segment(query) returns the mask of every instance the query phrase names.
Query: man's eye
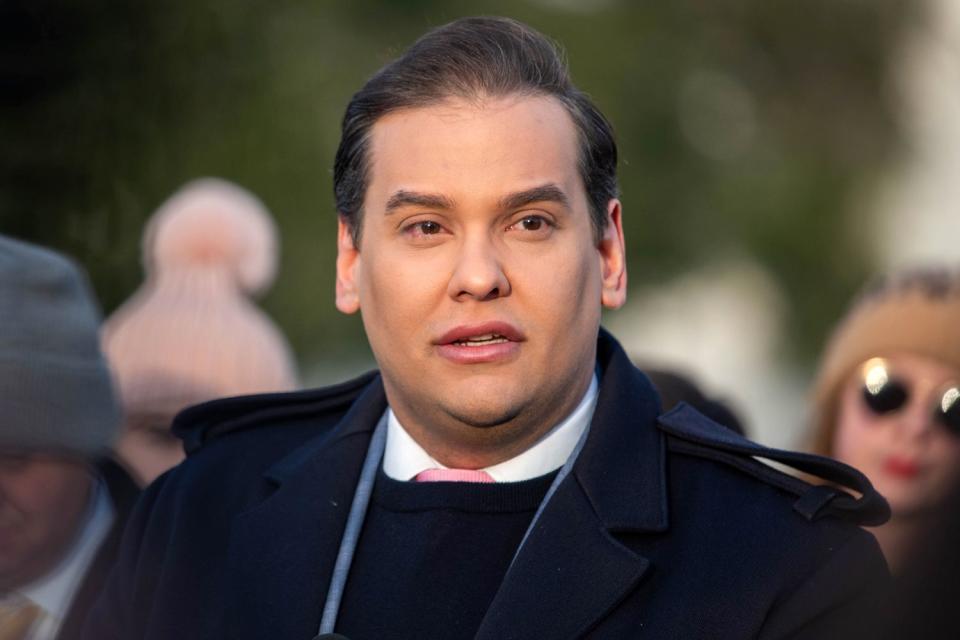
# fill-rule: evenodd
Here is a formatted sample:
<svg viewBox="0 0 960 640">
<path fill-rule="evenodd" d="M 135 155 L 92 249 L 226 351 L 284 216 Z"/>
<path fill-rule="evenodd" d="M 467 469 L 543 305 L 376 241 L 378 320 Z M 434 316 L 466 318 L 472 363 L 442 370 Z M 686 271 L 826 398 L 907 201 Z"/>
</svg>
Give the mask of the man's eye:
<svg viewBox="0 0 960 640">
<path fill-rule="evenodd" d="M 434 221 L 420 221 L 407 226 L 405 230 L 406 232 L 415 236 L 419 236 L 436 235 L 442 232 L 443 228 L 440 224 Z"/>
<path fill-rule="evenodd" d="M 521 226 L 526 230 L 531 231 L 535 231 L 540 229 L 544 223 L 543 219 L 537 216 L 531 216 L 525 218 L 521 220 Z"/>
<path fill-rule="evenodd" d="M 438 234 L 441 230 L 441 226 L 437 223 L 432 221 L 425 221 L 416 224 L 415 226 L 418 227 L 419 232 L 428 235 Z"/>
<path fill-rule="evenodd" d="M 522 218 L 510 226 L 516 230 L 530 232 L 543 232 L 548 230 L 550 226 L 550 222 L 542 216 L 536 215 L 530 215 Z"/>
</svg>

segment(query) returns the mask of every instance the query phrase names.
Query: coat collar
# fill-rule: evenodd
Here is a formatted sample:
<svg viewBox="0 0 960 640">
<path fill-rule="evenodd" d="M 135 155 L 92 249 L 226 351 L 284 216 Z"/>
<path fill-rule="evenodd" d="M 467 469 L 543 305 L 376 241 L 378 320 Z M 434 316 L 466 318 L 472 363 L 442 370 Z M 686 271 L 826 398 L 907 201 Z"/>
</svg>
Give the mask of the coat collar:
<svg viewBox="0 0 960 640">
<path fill-rule="evenodd" d="M 601 329 L 597 353 L 601 381 L 598 402 L 587 441 L 571 473 L 559 487 L 508 572 L 479 630 L 476 638 L 533 637 L 570 638 L 583 634 L 639 584 L 651 563 L 616 540 L 615 532 L 664 531 L 668 522 L 663 439 L 654 424 L 660 407 L 655 391 L 611 336 Z M 315 633 L 356 482 L 371 434 L 387 405 L 381 380 L 376 377 L 332 432 L 309 442 L 270 468 L 266 477 L 279 488 L 262 503 L 237 517 L 230 545 L 230 589 L 240 592 L 228 605 L 227 631 L 235 639 L 270 637 L 307 637 Z"/>
<path fill-rule="evenodd" d="M 233 594 L 225 604 L 225 623 L 214 635 L 243 640 L 266 638 L 310 638 L 317 633 L 323 604 L 363 461 L 372 432 L 387 405 L 381 380 L 376 376 L 331 432 L 318 436 L 272 466 L 265 474 L 265 480 L 278 488 L 263 501 L 235 517 L 228 549 L 228 570 L 226 589 Z"/>
<path fill-rule="evenodd" d="M 665 443 L 655 424 L 661 409 L 658 395 L 647 377 L 635 367 L 616 340 L 602 328 L 598 343 L 598 361 L 601 371 L 601 389 L 588 440 L 574 467 L 575 475 L 602 523 L 611 531 L 665 531 L 668 525 L 667 488 L 665 474 Z"/>
<path fill-rule="evenodd" d="M 308 473 L 318 458 L 324 456 L 329 449 L 339 447 L 346 441 L 362 436 L 368 440 L 387 407 L 386 398 L 381 376 L 376 375 L 352 405 L 350 409 L 332 430 L 311 440 L 274 464 L 265 473 L 265 477 L 279 485 L 292 478 Z"/>
</svg>

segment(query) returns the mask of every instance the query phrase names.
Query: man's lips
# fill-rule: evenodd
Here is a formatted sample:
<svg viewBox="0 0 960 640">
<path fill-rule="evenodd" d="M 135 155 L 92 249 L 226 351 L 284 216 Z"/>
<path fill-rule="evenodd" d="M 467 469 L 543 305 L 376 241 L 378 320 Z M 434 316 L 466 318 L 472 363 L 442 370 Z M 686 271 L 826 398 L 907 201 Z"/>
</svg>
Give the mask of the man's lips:
<svg viewBox="0 0 960 640">
<path fill-rule="evenodd" d="M 503 362 L 514 358 L 519 354 L 520 344 L 527 338 L 521 331 L 509 323 L 495 321 L 469 325 L 460 325 L 449 330 L 434 341 L 439 354 L 444 358 L 457 364 L 474 364 Z"/>
<path fill-rule="evenodd" d="M 448 330 L 433 342 L 437 345 L 443 345 L 460 344 L 468 346 L 481 346 L 491 341 L 523 342 L 526 338 L 521 331 L 509 323 L 498 321 L 491 321 L 472 325 L 461 325 Z"/>
</svg>

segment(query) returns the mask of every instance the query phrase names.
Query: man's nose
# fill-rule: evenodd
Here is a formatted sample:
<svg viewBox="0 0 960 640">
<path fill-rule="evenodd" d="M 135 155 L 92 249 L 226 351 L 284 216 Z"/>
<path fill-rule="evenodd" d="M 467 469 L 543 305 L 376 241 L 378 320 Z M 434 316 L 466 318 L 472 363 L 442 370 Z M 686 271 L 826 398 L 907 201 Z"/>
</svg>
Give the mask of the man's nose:
<svg viewBox="0 0 960 640">
<path fill-rule="evenodd" d="M 449 281 L 448 294 L 455 299 L 462 301 L 470 300 L 483 301 L 510 295 L 510 284 L 503 267 L 502 255 L 491 238 L 479 235 L 468 239 L 462 244 L 454 270 Z"/>
</svg>

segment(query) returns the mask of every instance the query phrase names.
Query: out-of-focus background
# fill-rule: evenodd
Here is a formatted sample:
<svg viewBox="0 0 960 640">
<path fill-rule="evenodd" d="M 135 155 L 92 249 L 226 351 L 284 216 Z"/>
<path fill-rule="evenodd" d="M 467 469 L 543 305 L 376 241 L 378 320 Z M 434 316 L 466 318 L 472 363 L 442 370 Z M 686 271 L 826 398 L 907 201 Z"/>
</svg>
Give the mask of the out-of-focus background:
<svg viewBox="0 0 960 640">
<path fill-rule="evenodd" d="M 358 317 L 339 316 L 333 305 L 335 230 L 331 169 L 343 107 L 363 80 L 427 29 L 466 14 L 503 14 L 525 21 L 565 44 L 575 82 L 592 95 L 618 131 L 631 289 L 628 306 L 604 320 L 639 360 L 691 373 L 709 392 L 729 400 L 755 438 L 777 446 L 797 445 L 809 376 L 827 332 L 865 278 L 878 271 L 920 261 L 958 259 L 960 183 L 960 4 L 954 0 L 710 0 L 524 0 L 477 2 L 418 0 L 295 1 L 169 0 L 165 2 L 0 0 L 0 231 L 72 254 L 86 267 L 108 314 L 140 284 L 139 243 L 144 220 L 175 190 L 194 177 L 219 176 L 236 182 L 258 195 L 277 218 L 282 262 L 276 283 L 262 303 L 291 341 L 307 384 L 331 383 L 373 366 Z"/>
</svg>

